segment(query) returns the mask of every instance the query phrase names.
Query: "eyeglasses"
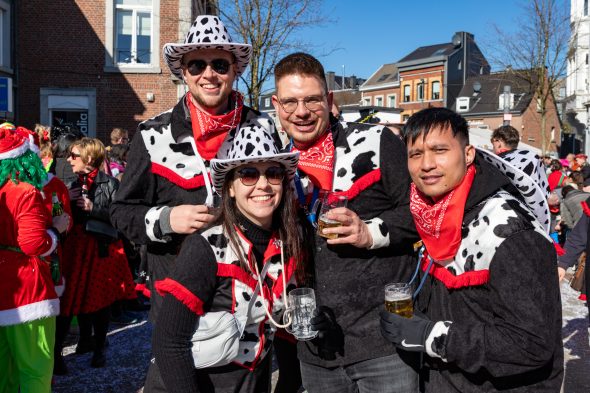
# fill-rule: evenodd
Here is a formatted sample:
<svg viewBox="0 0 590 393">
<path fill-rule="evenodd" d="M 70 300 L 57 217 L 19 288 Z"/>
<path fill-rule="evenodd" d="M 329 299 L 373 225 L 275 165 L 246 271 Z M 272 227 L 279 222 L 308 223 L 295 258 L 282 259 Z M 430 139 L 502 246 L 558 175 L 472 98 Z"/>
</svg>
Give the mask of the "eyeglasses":
<svg viewBox="0 0 590 393">
<path fill-rule="evenodd" d="M 224 75 L 228 73 L 231 65 L 234 64 L 225 59 L 215 59 L 210 62 L 204 61 L 206 60 L 196 59 L 188 62 L 185 66 L 188 71 L 192 76 L 196 76 L 202 74 L 209 65 L 217 74 Z"/>
<path fill-rule="evenodd" d="M 310 111 L 314 112 L 323 108 L 324 102 L 324 94 L 319 96 L 309 96 L 302 99 L 289 98 L 283 100 L 279 100 L 279 103 L 285 112 L 292 113 L 296 111 L 298 107 L 300 101 L 303 102 L 304 106 Z"/>
<path fill-rule="evenodd" d="M 82 156 L 79 154 L 73 153 L 75 152 L 70 152 L 69 157 L 73 160 L 77 159 L 78 158 Z"/>
<path fill-rule="evenodd" d="M 236 175 L 245 186 L 254 186 L 258 181 L 261 175 L 260 171 L 256 168 L 252 167 L 246 167 L 240 169 L 236 171 Z M 268 182 L 272 185 L 281 185 L 285 175 L 285 169 L 279 166 L 273 166 L 266 169 L 264 175 Z"/>
</svg>

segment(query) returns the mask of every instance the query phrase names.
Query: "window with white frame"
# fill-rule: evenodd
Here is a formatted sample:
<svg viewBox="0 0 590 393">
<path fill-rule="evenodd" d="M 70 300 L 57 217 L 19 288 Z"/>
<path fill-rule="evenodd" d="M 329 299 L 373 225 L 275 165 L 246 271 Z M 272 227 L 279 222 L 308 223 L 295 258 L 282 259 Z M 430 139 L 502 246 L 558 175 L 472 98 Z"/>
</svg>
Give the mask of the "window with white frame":
<svg viewBox="0 0 590 393">
<path fill-rule="evenodd" d="M 383 106 L 383 96 L 378 96 L 376 97 L 375 98 L 375 106 L 379 106 L 379 107 Z"/>
<path fill-rule="evenodd" d="M 364 97 L 362 100 L 362 106 L 370 106 L 371 104 L 371 97 Z"/>
<path fill-rule="evenodd" d="M 436 100 L 440 99 L 440 81 L 435 81 L 433 82 L 432 83 L 432 88 L 431 86 L 432 92 L 431 100 Z"/>
<path fill-rule="evenodd" d="M 160 72 L 159 63 L 160 58 L 159 39 L 159 29 L 160 19 L 159 14 L 160 0 L 106 0 L 106 49 L 107 55 L 106 71 L 155 72 Z"/>
<path fill-rule="evenodd" d="M 405 102 L 409 102 L 411 98 L 410 96 L 411 92 L 411 88 L 410 85 L 404 85 L 403 90 L 403 101 Z"/>
<path fill-rule="evenodd" d="M 457 112 L 465 112 L 469 110 L 469 104 L 470 98 L 468 97 L 458 97 L 457 100 L 456 106 Z"/>
<path fill-rule="evenodd" d="M 394 94 L 387 96 L 387 106 L 393 108 L 396 106 L 396 95 Z"/>
<path fill-rule="evenodd" d="M 11 68 L 11 25 L 10 27 L 11 19 L 11 7 L 9 3 L 5 1 L 0 0 L 0 68 L 7 70 Z"/>
<path fill-rule="evenodd" d="M 416 88 L 417 98 L 419 100 L 424 100 L 424 82 L 421 82 L 417 84 L 417 90 Z"/>
<path fill-rule="evenodd" d="M 508 99 L 506 103 L 507 108 L 512 109 L 514 106 L 514 95 L 515 94 L 511 93 L 508 95 Z M 505 94 L 503 93 L 499 95 L 499 104 L 498 109 L 500 110 L 504 110 L 505 106 Z"/>
</svg>

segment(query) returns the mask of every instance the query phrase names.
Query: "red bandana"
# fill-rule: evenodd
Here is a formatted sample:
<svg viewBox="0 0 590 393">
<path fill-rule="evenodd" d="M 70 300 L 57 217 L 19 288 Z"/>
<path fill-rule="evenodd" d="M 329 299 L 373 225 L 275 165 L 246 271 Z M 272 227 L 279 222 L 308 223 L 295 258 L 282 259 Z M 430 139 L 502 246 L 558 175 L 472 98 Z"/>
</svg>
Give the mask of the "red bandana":
<svg viewBox="0 0 590 393">
<path fill-rule="evenodd" d="M 241 119 L 241 114 L 243 106 L 243 98 L 238 92 L 232 91 L 232 98 L 236 104 L 236 108 L 226 114 L 218 115 L 212 115 L 199 109 L 192 101 L 189 94 L 186 95 L 187 104 L 190 110 L 194 138 L 198 152 L 203 159 L 210 160 L 215 157 L 227 134 L 230 131 L 238 125 Z"/>
<path fill-rule="evenodd" d="M 424 243 L 427 250 L 435 262 L 442 262 L 454 258 L 462 240 L 461 230 L 465 204 L 469 192 L 475 175 L 475 168 L 472 164 L 467 170 L 465 177 L 459 185 L 438 202 L 434 203 L 417 189 L 414 183 L 411 184 L 410 197 L 410 209 L 419 234 Z"/>
<path fill-rule="evenodd" d="M 81 185 L 82 189 L 86 191 L 86 193 L 91 189 L 95 179 L 100 169 L 96 168 L 95 169 L 87 174 L 82 175 L 78 175 L 79 181 Z"/>
<path fill-rule="evenodd" d="M 329 129 L 311 146 L 305 150 L 300 150 L 293 146 L 292 152 L 300 152 L 298 167 L 306 173 L 310 178 L 313 184 L 317 186 L 321 189 L 331 191 L 333 178 L 334 152 L 334 144 L 331 129 Z"/>
</svg>

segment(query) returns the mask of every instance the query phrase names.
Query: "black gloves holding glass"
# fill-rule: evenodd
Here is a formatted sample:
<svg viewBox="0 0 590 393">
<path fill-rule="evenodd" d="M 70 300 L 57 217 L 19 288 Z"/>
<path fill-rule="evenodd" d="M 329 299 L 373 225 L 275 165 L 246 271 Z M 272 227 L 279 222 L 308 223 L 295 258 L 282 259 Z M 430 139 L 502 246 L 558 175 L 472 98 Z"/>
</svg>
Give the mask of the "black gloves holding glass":
<svg viewBox="0 0 590 393">
<path fill-rule="evenodd" d="M 424 317 L 415 315 L 410 318 L 406 318 L 384 310 L 380 312 L 381 322 L 380 320 L 382 336 L 399 348 L 406 351 L 417 352 L 426 352 L 425 342 L 431 331 L 435 323 L 429 320 Z"/>
<path fill-rule="evenodd" d="M 336 352 L 343 356 L 344 338 L 341 327 L 337 324 L 335 316 L 333 312 L 329 307 L 324 306 L 320 306 L 315 309 L 313 318 L 310 321 L 312 330 L 318 330 L 318 335 L 312 341 L 318 348 L 318 353 L 319 357 L 325 360 L 336 360 Z"/>
</svg>

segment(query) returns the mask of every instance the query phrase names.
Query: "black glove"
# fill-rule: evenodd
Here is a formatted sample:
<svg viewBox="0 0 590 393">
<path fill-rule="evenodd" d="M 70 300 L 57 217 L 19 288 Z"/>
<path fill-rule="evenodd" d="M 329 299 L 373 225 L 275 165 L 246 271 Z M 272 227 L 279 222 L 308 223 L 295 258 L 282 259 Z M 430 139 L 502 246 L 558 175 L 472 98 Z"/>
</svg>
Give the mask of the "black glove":
<svg viewBox="0 0 590 393">
<path fill-rule="evenodd" d="M 406 351 L 417 352 L 426 352 L 425 346 L 425 342 L 435 323 L 427 319 L 422 318 L 415 315 L 411 318 L 406 318 L 384 310 L 380 312 L 381 322 L 381 332 L 384 338 L 396 345 L 397 347 Z"/>
<path fill-rule="evenodd" d="M 343 354 L 344 340 L 342 329 L 337 323 L 334 313 L 329 307 L 323 306 L 319 306 L 314 311 L 314 315 L 310 321 L 312 330 L 317 330 L 319 335 L 311 341 L 318 347 L 318 354 L 321 359 L 328 360 L 336 360 L 336 353 Z"/>
</svg>

